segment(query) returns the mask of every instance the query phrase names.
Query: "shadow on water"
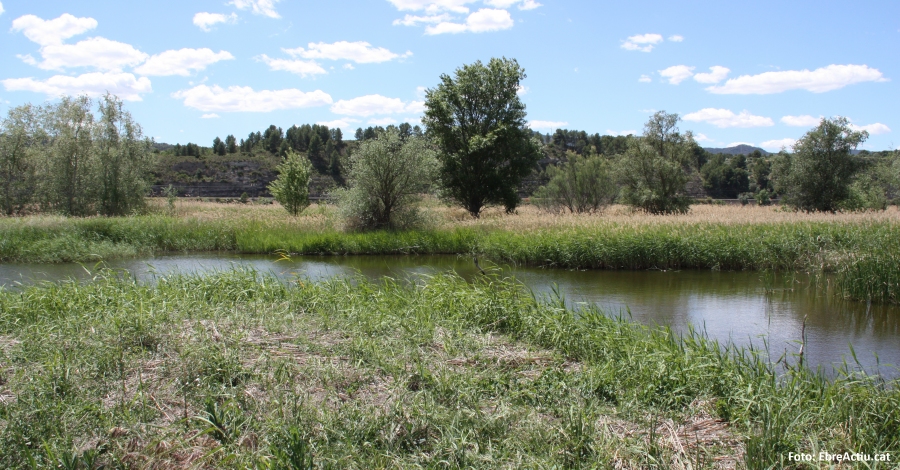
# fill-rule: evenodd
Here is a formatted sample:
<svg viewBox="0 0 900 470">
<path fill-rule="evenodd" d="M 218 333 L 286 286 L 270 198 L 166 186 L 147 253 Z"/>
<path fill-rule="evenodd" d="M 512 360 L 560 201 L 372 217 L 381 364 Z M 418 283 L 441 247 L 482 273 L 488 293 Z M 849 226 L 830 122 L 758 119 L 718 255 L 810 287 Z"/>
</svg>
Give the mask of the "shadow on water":
<svg viewBox="0 0 900 470">
<path fill-rule="evenodd" d="M 742 346 L 768 347 L 773 360 L 786 353 L 791 356 L 799 350 L 802 325 L 806 317 L 805 361 L 813 368 L 821 366 L 827 370 L 844 361 L 855 364 L 850 352 L 851 343 L 860 362 L 871 373 L 880 361 L 880 373 L 891 378 L 900 375 L 893 366 L 900 363 L 900 307 L 838 300 L 827 294 L 830 278 L 803 274 L 776 275 L 756 272 L 682 271 L 574 271 L 516 267 L 503 269 L 539 295 L 552 294 L 555 285 L 571 308 L 593 303 L 611 315 L 626 315 L 643 324 L 668 326 L 677 333 L 686 333 L 692 324 L 711 339 Z M 106 263 L 109 268 L 120 269 L 141 281 L 153 281 L 156 277 L 173 273 L 204 273 L 228 270 L 236 266 L 247 267 L 285 279 L 304 278 L 313 282 L 361 274 L 372 279 L 384 277 L 414 279 L 451 270 L 468 279 L 480 275 L 471 258 L 458 256 L 373 256 L 327 257 L 306 256 L 280 260 L 275 256 L 216 254 L 165 256 L 140 260 L 117 260 Z M 71 264 L 0 264 L 0 286 L 11 289 L 37 282 L 90 278 L 90 272 L 100 266 Z M 811 286 L 823 283 L 824 289 Z"/>
</svg>

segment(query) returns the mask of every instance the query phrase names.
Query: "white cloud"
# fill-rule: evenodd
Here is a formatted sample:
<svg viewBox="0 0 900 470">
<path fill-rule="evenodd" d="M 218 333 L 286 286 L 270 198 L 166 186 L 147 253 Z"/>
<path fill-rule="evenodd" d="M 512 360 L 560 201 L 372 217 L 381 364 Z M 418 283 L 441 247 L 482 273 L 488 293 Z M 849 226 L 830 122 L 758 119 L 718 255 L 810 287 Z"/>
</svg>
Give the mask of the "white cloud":
<svg viewBox="0 0 900 470">
<path fill-rule="evenodd" d="M 57 18 L 50 20 L 45 20 L 33 15 L 25 15 L 13 20 L 11 31 L 21 31 L 30 40 L 43 46 L 55 44 L 61 44 L 63 40 L 83 33 L 97 27 L 98 23 L 95 19 L 89 17 L 77 18 L 70 14 L 66 13 Z"/>
<path fill-rule="evenodd" d="M 701 83 L 712 84 L 717 83 L 726 78 L 730 71 L 728 68 L 720 66 L 710 66 L 711 73 L 698 73 L 693 76 L 694 80 Z"/>
<path fill-rule="evenodd" d="M 354 70 L 355 68 L 351 63 L 347 63 L 342 66 L 345 69 L 350 70 Z"/>
<path fill-rule="evenodd" d="M 783 148 L 790 148 L 796 143 L 796 139 L 790 138 L 779 139 L 766 141 L 761 143 L 760 147 L 767 150 L 774 150 L 779 151 Z"/>
<path fill-rule="evenodd" d="M 154 76 L 169 76 L 174 75 L 189 76 L 191 72 L 202 70 L 214 63 L 224 60 L 231 60 L 235 57 L 227 51 L 214 52 L 209 48 L 193 49 L 184 48 L 179 50 L 169 50 L 152 56 L 143 64 L 135 69 L 138 74 Z"/>
<path fill-rule="evenodd" d="M 616 136 L 638 135 L 638 132 L 635 130 L 628 130 L 616 131 L 608 129 L 605 131 L 605 135 Z"/>
<path fill-rule="evenodd" d="M 881 123 L 872 123 L 874 124 L 865 125 L 861 126 L 853 124 L 849 124 L 849 127 L 855 131 L 866 131 L 872 135 L 876 135 L 890 133 L 891 129 L 887 126 Z"/>
<path fill-rule="evenodd" d="M 254 14 L 266 16 L 272 18 L 280 18 L 280 14 L 275 9 L 275 3 L 277 3 L 281 0 L 234 0 L 228 3 L 241 10 L 251 9 Z"/>
<path fill-rule="evenodd" d="M 684 80 L 691 77 L 693 74 L 694 67 L 683 65 L 675 65 L 658 71 L 660 75 L 668 79 L 669 83 L 677 85 Z"/>
<path fill-rule="evenodd" d="M 723 85 L 708 87 L 707 90 L 716 94 L 768 94 L 779 93 L 791 90 L 801 89 L 816 93 L 820 93 L 838 89 L 857 83 L 873 81 L 877 82 L 888 81 L 879 70 L 863 65 L 832 65 L 814 70 L 784 71 L 767 72 L 756 75 L 745 75 L 726 81 Z"/>
<path fill-rule="evenodd" d="M 339 41 L 331 44 L 325 43 L 308 43 L 308 50 L 301 47 L 282 50 L 290 55 L 310 59 L 349 60 L 358 63 L 376 63 L 389 61 L 399 57 L 403 58 L 411 56 L 412 52 L 408 51 L 402 55 L 392 52 L 384 47 L 373 48 L 370 43 L 362 41 L 353 42 Z"/>
<path fill-rule="evenodd" d="M 425 33 L 429 35 L 434 35 L 448 33 L 454 34 L 468 31 L 477 33 L 504 30 L 513 27 L 514 23 L 508 11 L 500 9 L 479 9 L 478 11 L 471 14 L 467 17 L 465 24 L 446 22 L 442 22 L 436 25 L 427 27 Z"/>
<path fill-rule="evenodd" d="M 207 113 L 209 114 L 204 114 L 200 117 L 203 119 L 209 119 L 220 118 L 220 116 L 218 114 L 214 113 Z"/>
<path fill-rule="evenodd" d="M 424 101 L 413 101 L 409 103 L 404 103 L 400 98 L 390 98 L 377 94 L 372 95 L 367 95 L 347 100 L 339 100 L 331 106 L 331 111 L 335 114 L 366 117 L 373 115 L 393 114 L 407 112 L 416 113 L 424 111 Z"/>
<path fill-rule="evenodd" d="M 197 26 L 202 30 L 206 32 L 210 32 L 212 26 L 219 23 L 235 23 L 238 18 L 234 12 L 229 15 L 216 13 L 200 12 L 194 15 L 193 20 L 193 24 Z"/>
<path fill-rule="evenodd" d="M 696 133 L 698 134 L 694 134 L 694 140 L 697 142 L 713 142 L 713 139 L 709 138 L 709 137 L 702 133 Z"/>
<path fill-rule="evenodd" d="M 531 10 L 544 5 L 540 3 L 539 3 L 534 0 L 524 0 L 518 7 L 518 9 L 523 10 Z"/>
<path fill-rule="evenodd" d="M 0 4 L 0 15 L 2 15 L 4 11 L 4 9 L 1 1 Z"/>
<path fill-rule="evenodd" d="M 528 126 L 532 129 L 546 129 L 550 131 L 557 130 L 555 129 L 563 128 L 568 125 L 568 122 L 562 121 L 553 121 L 537 120 L 533 120 L 528 122 Z"/>
<path fill-rule="evenodd" d="M 779 120 L 783 123 L 789 126 L 802 127 L 811 127 L 816 126 L 821 122 L 822 117 L 815 117 L 810 115 L 806 115 L 794 116 L 788 115 L 783 117 Z"/>
<path fill-rule="evenodd" d="M 638 50 L 644 52 L 651 52 L 655 44 L 663 41 L 663 37 L 658 34 L 649 33 L 647 34 L 637 35 L 629 37 L 624 41 L 622 43 L 620 47 L 627 50 Z"/>
<path fill-rule="evenodd" d="M 476 0 L 387 0 L 400 11 L 425 11 L 430 14 L 438 13 L 444 11 L 450 11 L 456 13 L 468 13 L 469 11 L 465 4 L 474 2 Z"/>
<path fill-rule="evenodd" d="M 328 121 L 320 121 L 315 123 L 319 125 L 324 125 L 330 128 L 339 128 L 343 129 L 348 128 L 352 128 L 355 123 L 361 122 L 357 119 L 347 118 Z"/>
<path fill-rule="evenodd" d="M 542 6 L 542 4 L 538 3 L 534 0 L 485 0 L 484 3 L 490 6 L 498 8 L 505 9 L 517 4 L 520 10 L 530 10 Z"/>
<path fill-rule="evenodd" d="M 408 26 L 416 26 L 420 24 L 433 24 L 450 21 L 453 17 L 451 15 L 444 13 L 444 14 L 424 16 L 419 16 L 406 14 L 403 19 L 395 19 L 392 24 L 395 26 L 399 25 Z"/>
<path fill-rule="evenodd" d="M 527 94 L 530 90 L 530 88 L 526 86 L 520 84 L 517 88 L 516 93 L 518 96 L 522 96 Z"/>
<path fill-rule="evenodd" d="M 389 117 L 384 117 L 386 118 L 369 119 L 368 124 L 376 126 L 385 126 L 398 123 L 396 119 Z"/>
<path fill-rule="evenodd" d="M 141 94 L 150 93 L 152 89 L 150 80 L 145 77 L 136 78 L 132 73 L 107 73 L 93 72 L 74 77 L 61 75 L 57 75 L 43 81 L 30 78 L 7 79 L 0 81 L 7 91 L 30 91 L 45 94 L 49 97 L 57 97 L 61 95 L 74 95 L 85 94 L 91 96 L 101 96 L 108 92 L 113 94 L 126 101 L 142 101 Z"/>
<path fill-rule="evenodd" d="M 51 44 L 41 47 L 40 51 L 43 61 L 38 63 L 30 55 L 20 56 L 25 62 L 46 70 L 58 70 L 68 67 L 92 67 L 107 71 L 118 71 L 127 66 L 135 66 L 145 61 L 149 56 L 128 44 L 99 37 L 92 37 L 73 44 Z"/>
<path fill-rule="evenodd" d="M 672 42 L 682 42 L 684 39 L 684 37 L 680 35 L 673 35 L 669 37 L 668 36 L 668 40 Z"/>
<path fill-rule="evenodd" d="M 205 112 L 268 112 L 276 110 L 292 109 L 322 106 L 333 103 L 331 96 L 320 90 L 306 92 L 296 89 L 266 90 L 255 91 L 250 87 L 231 86 L 226 89 L 216 86 L 200 85 L 189 89 L 176 92 L 171 95 L 178 99 L 182 99 L 185 106 Z"/>
<path fill-rule="evenodd" d="M 422 114 L 425 110 L 425 101 L 410 101 L 406 107 L 405 112 L 413 113 L 417 113 Z"/>
<path fill-rule="evenodd" d="M 652 82 L 652 80 L 650 76 L 644 74 L 639 77 L 638 81 L 642 83 L 648 83 Z"/>
<path fill-rule="evenodd" d="M 293 60 L 285 59 L 273 59 L 264 54 L 257 58 L 269 66 L 270 70 L 277 71 L 287 71 L 299 75 L 304 78 L 312 75 L 325 74 L 328 72 L 314 61 Z"/>
<path fill-rule="evenodd" d="M 736 127 L 741 128 L 764 127 L 773 126 L 774 122 L 771 118 L 753 115 L 745 110 L 738 115 L 727 109 L 705 108 L 699 111 L 683 116 L 683 120 L 687 121 L 702 122 L 706 122 L 720 128 Z"/>
<path fill-rule="evenodd" d="M 416 89 L 415 93 L 417 97 L 421 98 L 425 98 L 426 97 L 427 87 L 423 86 L 417 86 Z"/>
</svg>

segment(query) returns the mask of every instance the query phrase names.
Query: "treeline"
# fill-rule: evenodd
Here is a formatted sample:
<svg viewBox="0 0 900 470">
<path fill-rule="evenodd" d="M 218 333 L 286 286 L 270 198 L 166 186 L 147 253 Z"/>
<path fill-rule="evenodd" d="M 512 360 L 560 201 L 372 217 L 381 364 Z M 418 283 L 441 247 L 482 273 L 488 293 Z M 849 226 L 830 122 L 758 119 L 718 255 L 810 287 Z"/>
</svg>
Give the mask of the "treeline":
<svg viewBox="0 0 900 470">
<path fill-rule="evenodd" d="M 12 108 L 0 124 L 0 207 L 6 215 L 37 211 L 48 211 L 71 215 L 125 215 L 143 209 L 149 186 L 149 171 L 153 160 L 152 142 L 144 136 L 140 125 L 135 123 L 118 98 L 108 94 L 95 102 L 87 97 L 63 97 L 58 103 L 39 106 L 28 104 Z"/>
</svg>

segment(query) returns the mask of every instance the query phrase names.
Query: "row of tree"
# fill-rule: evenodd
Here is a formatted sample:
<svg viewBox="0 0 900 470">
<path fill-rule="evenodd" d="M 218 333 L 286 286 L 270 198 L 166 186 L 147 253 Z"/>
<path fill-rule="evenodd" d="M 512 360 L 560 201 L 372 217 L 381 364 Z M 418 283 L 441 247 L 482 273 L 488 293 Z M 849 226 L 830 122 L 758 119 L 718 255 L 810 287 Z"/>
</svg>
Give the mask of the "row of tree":
<svg viewBox="0 0 900 470">
<path fill-rule="evenodd" d="M 43 106 L 23 105 L 11 109 L 0 124 L 0 206 L 5 214 L 16 214 L 32 208 L 79 216 L 96 214 L 109 215 L 124 215 L 143 208 L 149 187 L 148 172 L 152 163 L 151 141 L 143 136 L 141 126 L 136 123 L 115 96 L 107 94 L 96 102 L 86 97 L 64 97 L 57 103 Z"/>
</svg>

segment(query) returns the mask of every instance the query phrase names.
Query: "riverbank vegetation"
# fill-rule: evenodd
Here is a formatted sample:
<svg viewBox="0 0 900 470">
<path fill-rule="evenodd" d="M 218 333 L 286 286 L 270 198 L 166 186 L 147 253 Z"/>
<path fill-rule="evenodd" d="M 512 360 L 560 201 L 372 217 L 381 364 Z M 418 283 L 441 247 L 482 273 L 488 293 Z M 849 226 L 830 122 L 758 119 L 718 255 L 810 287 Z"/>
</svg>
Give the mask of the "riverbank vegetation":
<svg viewBox="0 0 900 470">
<path fill-rule="evenodd" d="M 164 199 L 151 202 L 156 214 L 118 218 L 68 218 L 57 216 L 38 216 L 0 219 L 0 260 L 7 262 L 83 262 L 120 257 L 147 256 L 164 252 L 215 251 L 261 254 L 277 253 L 343 255 L 382 254 L 478 254 L 502 263 L 573 269 L 700 269 L 837 272 L 842 295 L 856 299 L 891 302 L 899 302 L 900 211 L 893 207 L 884 211 L 835 214 L 788 212 L 769 206 L 694 205 L 687 215 L 654 216 L 613 205 L 600 215 L 572 214 L 549 214 L 531 206 L 520 207 L 517 214 L 505 214 L 502 208 L 491 209 L 475 220 L 460 208 L 449 208 L 434 200 L 425 201 L 422 217 L 431 221 L 426 228 L 405 231 L 343 232 L 337 209 L 329 205 L 312 205 L 300 217 L 292 217 L 278 205 L 224 204 L 180 200 L 171 215 Z"/>
<path fill-rule="evenodd" d="M 786 468 L 789 452 L 899 452 L 900 444 L 900 388 L 847 367 L 831 380 L 796 365 L 798 357 L 784 357 L 785 364 L 770 365 L 767 353 L 723 347 L 694 332 L 680 337 L 665 329 L 651 329 L 592 310 L 570 311 L 559 298 L 537 299 L 514 281 L 484 275 L 471 284 L 452 274 L 429 277 L 416 284 L 358 279 L 321 283 L 283 282 L 249 271 L 231 271 L 204 277 L 165 276 L 153 284 L 138 283 L 117 273 L 101 273 L 89 284 L 66 282 L 0 292 L 0 463 L 5 468 L 107 465 L 148 468 L 237 468 L 418 467 L 438 463 L 459 468 L 537 467 L 584 468 L 643 468 L 673 465 L 695 468 Z"/>
</svg>

